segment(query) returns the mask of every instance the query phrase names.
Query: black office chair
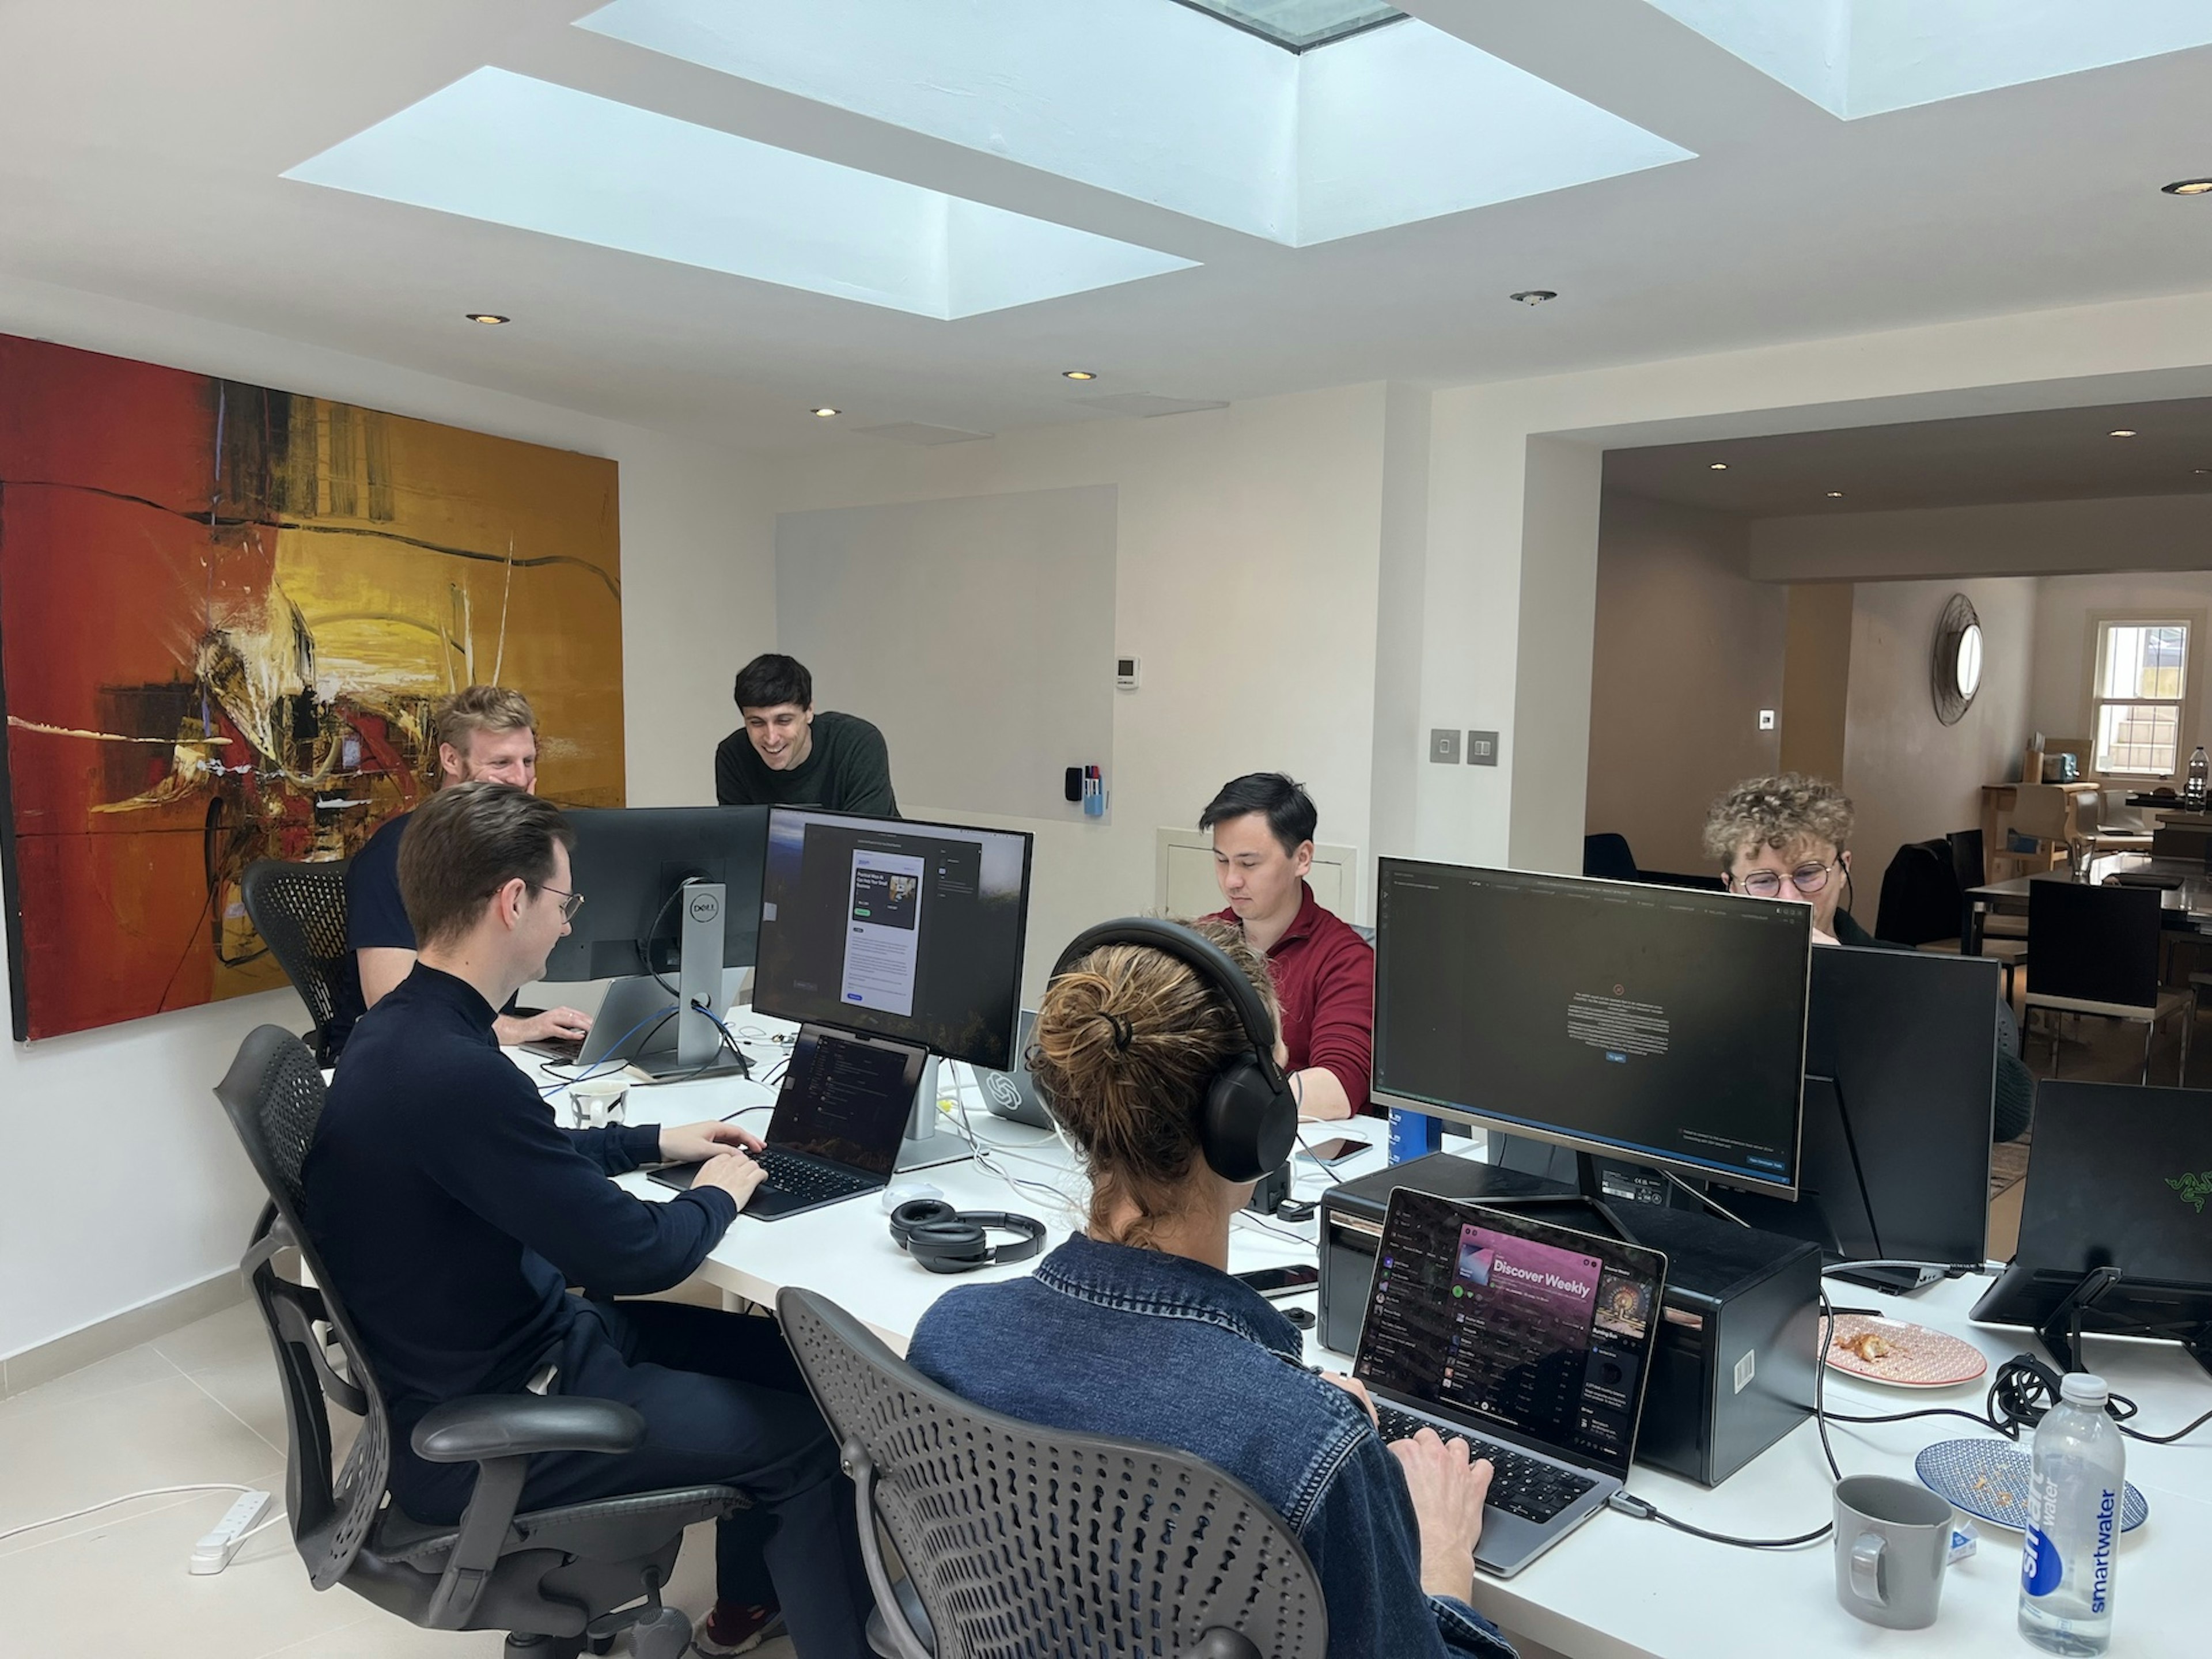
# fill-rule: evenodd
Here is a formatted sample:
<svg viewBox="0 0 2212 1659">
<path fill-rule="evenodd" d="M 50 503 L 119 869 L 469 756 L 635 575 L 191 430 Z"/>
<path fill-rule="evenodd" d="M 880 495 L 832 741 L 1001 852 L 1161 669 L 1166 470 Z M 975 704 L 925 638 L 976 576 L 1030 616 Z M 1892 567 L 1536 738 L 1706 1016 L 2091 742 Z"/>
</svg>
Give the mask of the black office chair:
<svg viewBox="0 0 2212 1659">
<path fill-rule="evenodd" d="M 2183 1016 L 2178 1084 L 2186 1076 L 2191 998 L 2160 987 L 2161 893 L 2154 888 L 2082 884 L 2062 878 L 2044 878 L 2029 884 L 2030 935 L 2035 945 L 2034 969 L 2023 1004 L 2031 1015 L 2035 1008 L 2139 1022 L 2146 1027 L 2141 1080 L 2148 1084 L 2150 1054 L 2157 1025 L 2169 1017 Z M 2052 1030 L 2051 1071 L 2057 1076 L 2060 1041 L 2055 1020 Z"/>
<path fill-rule="evenodd" d="M 1638 866 L 1630 845 L 1624 836 L 1613 831 L 1585 835 L 1582 874 L 1596 878 L 1645 883 L 1696 890 L 1723 890 L 1726 884 L 1718 877 L 1646 870 Z"/>
<path fill-rule="evenodd" d="M 250 921 L 282 967 L 313 1019 L 315 1054 L 324 1066 L 335 1065 L 345 1033 L 333 1028 L 339 1008 L 339 991 L 351 954 L 347 937 L 346 875 L 349 860 L 297 863 L 264 859 L 247 866 L 241 880 L 242 897 Z"/>
<path fill-rule="evenodd" d="M 631 1407 L 605 1400 L 526 1394 L 462 1398 L 434 1408 L 413 1431 L 414 1451 L 432 1462 L 477 1462 L 477 1485 L 459 1524 L 419 1523 L 387 1499 L 391 1425 L 361 1344 L 301 1224 L 301 1170 L 325 1098 L 316 1058 L 290 1033 L 265 1025 L 249 1033 L 216 1093 L 270 1196 L 242 1265 L 275 1348 L 288 1419 L 287 1515 L 295 1546 L 318 1591 L 340 1584 L 413 1624 L 441 1630 L 505 1630 L 508 1659 L 573 1659 L 586 1648 L 604 1654 L 625 1628 L 638 1659 L 680 1659 L 691 1638 L 690 1620 L 659 1599 L 687 1527 L 744 1506 L 737 1490 L 711 1486 L 647 1492 L 515 1514 L 532 1455 L 553 1451 L 629 1452 L 643 1440 L 644 1420 Z M 327 1399 L 362 1421 L 336 1480 Z M 276 1258 L 295 1249 L 304 1273 L 298 1281 L 278 1273 Z"/>
<path fill-rule="evenodd" d="M 864 1557 L 878 1607 L 868 1627 L 872 1647 L 886 1659 L 1093 1659 L 1124 1653 L 1218 1659 L 1322 1659 L 1328 1645 L 1327 1614 L 1316 1577 L 1299 1542 L 1267 1503 L 1226 1474 L 1175 1449 L 1031 1425 L 979 1407 L 939 1387 L 896 1358 L 854 1316 L 817 1293 L 789 1287 L 778 1297 L 778 1316 L 817 1403 L 840 1441 L 844 1468 L 855 1483 Z M 893 1585 L 878 1540 L 878 1518 L 913 1577 Z"/>
</svg>

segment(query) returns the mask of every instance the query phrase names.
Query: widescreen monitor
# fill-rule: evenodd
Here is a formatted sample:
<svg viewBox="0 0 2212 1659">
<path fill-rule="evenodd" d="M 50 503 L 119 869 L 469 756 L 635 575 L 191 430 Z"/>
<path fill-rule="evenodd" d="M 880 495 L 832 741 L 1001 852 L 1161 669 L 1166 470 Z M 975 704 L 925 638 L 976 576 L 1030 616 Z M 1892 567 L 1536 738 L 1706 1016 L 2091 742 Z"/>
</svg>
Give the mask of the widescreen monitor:
<svg viewBox="0 0 2212 1659">
<path fill-rule="evenodd" d="M 725 888 L 722 968 L 742 968 L 755 963 L 768 809 L 757 806 L 576 809 L 562 814 L 576 837 L 571 855 L 570 890 L 585 896 L 567 934 L 554 946 L 543 979 L 568 982 L 676 971 L 683 908 L 672 897 L 688 878 L 721 884 Z"/>
<path fill-rule="evenodd" d="M 1756 1190 L 1793 1193 L 1798 1173 L 1812 909 L 1801 904 L 1637 884 L 1383 858 L 1378 875 L 1373 1095 L 1388 1103 Z"/>
<path fill-rule="evenodd" d="M 809 809 L 770 809 L 753 1008 L 772 1017 L 876 1035 L 925 1047 L 941 1056 L 1001 1071 L 1011 1068 L 1018 1008 L 1032 844 L 1027 833 L 837 814 Z"/>
</svg>

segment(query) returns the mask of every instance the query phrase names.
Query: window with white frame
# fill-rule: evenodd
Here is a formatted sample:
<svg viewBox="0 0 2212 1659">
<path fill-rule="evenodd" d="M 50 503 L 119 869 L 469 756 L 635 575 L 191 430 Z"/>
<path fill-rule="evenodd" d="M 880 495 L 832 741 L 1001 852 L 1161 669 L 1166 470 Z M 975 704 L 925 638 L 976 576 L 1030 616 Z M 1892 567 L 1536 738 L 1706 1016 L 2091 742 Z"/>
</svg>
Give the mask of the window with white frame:
<svg viewBox="0 0 2212 1659">
<path fill-rule="evenodd" d="M 2094 741 L 2094 769 L 2100 774 L 2170 776 L 2179 770 L 2190 623 L 2178 620 L 2130 620 L 2100 622 L 2092 696 Z"/>
</svg>

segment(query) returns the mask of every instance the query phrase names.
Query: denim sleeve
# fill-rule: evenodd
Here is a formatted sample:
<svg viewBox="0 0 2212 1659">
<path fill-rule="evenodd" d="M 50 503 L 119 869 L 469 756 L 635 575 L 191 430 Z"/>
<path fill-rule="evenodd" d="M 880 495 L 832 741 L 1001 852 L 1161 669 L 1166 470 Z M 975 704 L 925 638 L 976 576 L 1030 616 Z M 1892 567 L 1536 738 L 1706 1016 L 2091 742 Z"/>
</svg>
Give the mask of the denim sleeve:
<svg viewBox="0 0 2212 1659">
<path fill-rule="evenodd" d="M 1329 1619 L 1329 1659 L 1434 1659 L 1439 1656 L 1472 1656 L 1474 1659 L 1515 1659 L 1514 1650 L 1490 1623 L 1460 1599 L 1431 1597 L 1420 1588 L 1418 1525 L 1401 1471 L 1378 1437 L 1364 1432 L 1319 1501 L 1302 1533 L 1302 1540 L 1318 1573 Z"/>
</svg>

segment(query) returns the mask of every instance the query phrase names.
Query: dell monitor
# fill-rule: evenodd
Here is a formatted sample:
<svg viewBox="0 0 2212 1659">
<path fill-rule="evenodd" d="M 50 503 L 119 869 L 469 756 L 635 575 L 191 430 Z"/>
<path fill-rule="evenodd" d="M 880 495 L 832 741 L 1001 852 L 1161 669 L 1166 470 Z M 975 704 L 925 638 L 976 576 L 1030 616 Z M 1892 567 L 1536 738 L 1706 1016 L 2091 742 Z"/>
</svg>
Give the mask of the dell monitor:
<svg viewBox="0 0 2212 1659">
<path fill-rule="evenodd" d="M 760 942 L 752 1006 L 756 1012 L 823 1030 L 885 1039 L 975 1066 L 1005 1072 L 1014 1060 L 1033 838 L 1027 833 L 840 814 L 811 809 L 776 807 L 769 811 L 760 915 Z M 909 1143 L 931 1141 L 937 1115 L 933 1066 L 910 1122 Z M 908 1146 L 901 1168 L 939 1161 Z"/>
<path fill-rule="evenodd" d="M 553 947 L 543 978 L 555 982 L 641 976 L 647 1000 L 610 992 L 607 1006 L 644 1015 L 629 1033 L 593 1031 L 600 1047 L 614 1042 L 623 1057 L 653 1071 L 696 1071 L 711 1065 L 724 1047 L 720 1028 L 707 1017 L 676 1019 L 679 981 L 684 1002 L 720 1015 L 725 1009 L 722 970 L 751 966 L 756 959 L 768 809 L 759 807 L 574 809 L 563 815 L 575 838 L 570 861 L 570 889 L 585 898 L 566 935 Z M 656 1024 L 647 1003 L 653 1003 L 670 1018 Z"/>
<path fill-rule="evenodd" d="M 1384 858 L 1379 862 L 1372 1094 L 1382 1103 L 1742 1188 L 1790 1194 L 1797 1183 L 1812 911 L 1809 907 L 1713 892 Z"/>
</svg>

